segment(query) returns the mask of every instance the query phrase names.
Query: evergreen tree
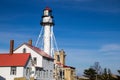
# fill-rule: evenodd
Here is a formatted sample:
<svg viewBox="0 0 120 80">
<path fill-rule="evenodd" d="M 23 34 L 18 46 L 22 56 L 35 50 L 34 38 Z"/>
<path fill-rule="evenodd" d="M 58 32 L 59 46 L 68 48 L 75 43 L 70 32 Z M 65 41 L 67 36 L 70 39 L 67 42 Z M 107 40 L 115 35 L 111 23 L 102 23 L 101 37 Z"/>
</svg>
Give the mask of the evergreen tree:
<svg viewBox="0 0 120 80">
<path fill-rule="evenodd" d="M 84 74 L 86 74 L 84 76 L 89 78 L 91 80 L 95 80 L 96 76 L 96 74 L 97 74 L 95 70 L 91 68 L 84 70 Z"/>
<path fill-rule="evenodd" d="M 102 76 L 101 74 L 99 78 L 101 79 L 99 80 L 116 80 L 118 79 L 114 78 L 112 74 L 110 69 L 104 68 L 104 70 L 102 74 Z"/>
<path fill-rule="evenodd" d="M 117 75 L 118 80 L 120 80 L 120 70 L 118 70 L 119 75 Z"/>
</svg>

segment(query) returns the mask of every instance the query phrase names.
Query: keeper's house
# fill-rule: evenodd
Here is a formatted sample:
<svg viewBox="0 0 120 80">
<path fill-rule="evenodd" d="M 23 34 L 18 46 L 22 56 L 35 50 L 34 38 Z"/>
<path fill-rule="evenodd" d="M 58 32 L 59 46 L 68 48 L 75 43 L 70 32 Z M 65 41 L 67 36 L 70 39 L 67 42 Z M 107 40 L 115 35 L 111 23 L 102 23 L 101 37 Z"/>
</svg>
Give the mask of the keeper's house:
<svg viewBox="0 0 120 80">
<path fill-rule="evenodd" d="M 31 78 L 30 77 L 30 73 L 29 70 L 30 72 L 31 62 L 31 58 L 30 53 L 23 54 L 19 53 L 15 54 L 11 53 L 1 53 L 0 56 L 0 80 L 14 80 L 14 78 L 19 77 L 25 77 L 27 79 Z"/>
</svg>

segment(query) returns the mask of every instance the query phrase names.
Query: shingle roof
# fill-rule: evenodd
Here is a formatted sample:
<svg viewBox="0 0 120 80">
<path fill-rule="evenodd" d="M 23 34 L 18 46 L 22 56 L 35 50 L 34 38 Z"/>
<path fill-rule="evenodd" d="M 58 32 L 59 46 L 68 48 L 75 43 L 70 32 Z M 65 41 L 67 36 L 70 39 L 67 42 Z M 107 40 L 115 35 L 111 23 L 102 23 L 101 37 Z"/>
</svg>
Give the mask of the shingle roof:
<svg viewBox="0 0 120 80">
<path fill-rule="evenodd" d="M 0 54 L 0 67 L 4 66 L 2 67 L 11 66 L 25 66 L 27 62 L 30 57 L 30 53 L 20 54 L 22 53 L 12 54 L 8 53 L 10 54 L 6 53 L 7 54 L 4 53 L 2 54 Z"/>
</svg>

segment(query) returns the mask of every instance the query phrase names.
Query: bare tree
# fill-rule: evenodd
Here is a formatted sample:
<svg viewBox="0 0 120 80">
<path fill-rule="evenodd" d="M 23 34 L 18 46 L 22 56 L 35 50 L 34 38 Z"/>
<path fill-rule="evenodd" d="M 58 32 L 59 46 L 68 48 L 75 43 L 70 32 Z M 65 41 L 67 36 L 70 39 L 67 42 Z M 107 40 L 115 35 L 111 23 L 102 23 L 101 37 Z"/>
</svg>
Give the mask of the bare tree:
<svg viewBox="0 0 120 80">
<path fill-rule="evenodd" d="M 90 67 L 93 68 L 96 72 L 97 74 L 101 74 L 102 70 L 102 69 L 99 62 L 95 62 L 93 66 Z"/>
<path fill-rule="evenodd" d="M 101 75 L 102 71 L 102 69 L 99 63 L 100 62 L 95 62 L 93 66 L 90 67 L 93 68 L 96 72 L 97 73 L 96 76 L 96 80 L 98 80 L 98 75 Z"/>
</svg>

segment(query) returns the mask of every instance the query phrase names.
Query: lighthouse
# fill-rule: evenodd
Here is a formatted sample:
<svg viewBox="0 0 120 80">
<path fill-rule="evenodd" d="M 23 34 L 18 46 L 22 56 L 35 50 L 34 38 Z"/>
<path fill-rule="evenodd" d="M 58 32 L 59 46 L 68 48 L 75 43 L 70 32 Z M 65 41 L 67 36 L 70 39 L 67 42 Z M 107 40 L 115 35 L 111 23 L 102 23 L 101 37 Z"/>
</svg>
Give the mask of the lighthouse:
<svg viewBox="0 0 120 80">
<path fill-rule="evenodd" d="M 43 14 L 42 19 L 40 23 L 44 30 L 43 35 L 43 44 L 44 52 L 45 52 L 49 55 L 53 54 L 51 53 L 52 51 L 52 46 L 51 41 L 52 33 L 53 29 L 52 31 L 54 25 L 52 13 L 52 10 L 48 7 L 47 7 L 43 10 Z"/>
</svg>

